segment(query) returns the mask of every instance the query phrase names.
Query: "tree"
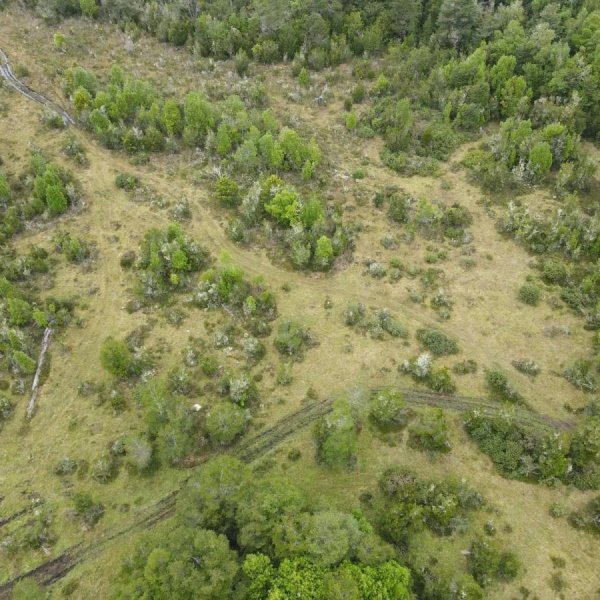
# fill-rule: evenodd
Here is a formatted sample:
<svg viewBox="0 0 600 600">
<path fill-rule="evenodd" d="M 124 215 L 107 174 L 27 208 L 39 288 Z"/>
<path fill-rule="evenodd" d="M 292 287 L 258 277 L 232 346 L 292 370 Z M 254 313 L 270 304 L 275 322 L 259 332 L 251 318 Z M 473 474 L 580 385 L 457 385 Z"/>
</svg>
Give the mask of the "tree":
<svg viewBox="0 0 600 600">
<path fill-rule="evenodd" d="M 244 552 L 263 552 L 273 556 L 275 550 L 276 537 L 280 534 L 282 524 L 306 511 L 307 502 L 303 492 L 284 479 L 275 477 L 250 480 L 246 485 L 241 487 L 237 495 L 237 502 L 235 514 L 235 521 L 237 532 L 237 543 Z"/>
<path fill-rule="evenodd" d="M 528 169 L 534 181 L 540 181 L 549 171 L 552 165 L 553 159 L 551 147 L 547 142 L 539 142 L 534 146 L 532 147 L 529 153 Z"/>
<path fill-rule="evenodd" d="M 183 488 L 178 498 L 177 505 L 178 520 L 188 529 L 202 527 L 213 529 L 221 533 L 231 531 L 235 524 L 236 512 L 241 491 L 248 483 L 249 473 L 247 467 L 238 460 L 230 456 L 224 455 L 219 455 L 200 468 L 198 472 L 193 476 Z"/>
<path fill-rule="evenodd" d="M 454 48 L 462 51 L 467 50 L 476 42 L 479 30 L 481 10 L 476 0 L 443 0 L 440 9 L 436 25 L 437 30 L 436 36 L 442 46 L 447 47 Z"/>
<path fill-rule="evenodd" d="M 525 78 L 522 76 L 513 76 L 508 79 L 497 92 L 502 116 L 506 117 L 510 117 L 518 114 L 520 108 L 528 106 L 528 99 L 526 91 L 527 85 Z M 526 104 L 522 105 L 525 100 Z"/>
<path fill-rule="evenodd" d="M 242 570 L 248 582 L 248 586 L 246 594 L 247 600 L 262 600 L 267 597 L 268 591 L 275 574 L 275 570 L 269 557 L 263 554 L 248 554 L 246 557 L 242 566 Z"/>
<path fill-rule="evenodd" d="M 225 446 L 229 445 L 246 430 L 248 420 L 245 411 L 241 408 L 230 402 L 221 402 L 213 407 L 207 417 L 206 422 L 206 430 L 212 444 L 216 446 Z"/>
<path fill-rule="evenodd" d="M 290 226 L 297 221 L 298 217 L 300 197 L 297 191 L 290 188 L 283 188 L 274 195 L 272 199 L 264 204 L 265 211 L 276 219 L 275 220 L 284 225 Z"/>
<path fill-rule="evenodd" d="M 97 15 L 98 7 L 95 0 L 79 0 L 80 9 L 83 15 L 88 17 L 93 18 Z"/>
<path fill-rule="evenodd" d="M 156 600 L 181 600 L 195 598 L 226 598 L 231 596 L 238 571 L 237 554 L 229 548 L 229 543 L 226 537 L 209 530 L 194 530 L 178 527 L 169 531 L 157 533 L 148 536 L 139 543 L 133 555 L 124 565 L 117 579 L 116 598 L 152 598 Z"/>
<path fill-rule="evenodd" d="M 326 270 L 330 268 L 334 258 L 334 251 L 331 239 L 324 235 L 317 240 L 313 262 L 316 268 L 322 270 Z"/>
<path fill-rule="evenodd" d="M 48 185 L 45 192 L 47 207 L 51 215 L 58 215 L 63 213 L 66 211 L 68 204 L 68 199 L 64 190 L 62 183 L 57 185 Z"/>
<path fill-rule="evenodd" d="M 218 180 L 215 186 L 215 194 L 220 204 L 228 208 L 232 208 L 238 205 L 240 201 L 240 192 L 239 187 L 235 181 L 229 177 L 225 176 L 221 176 Z"/>
<path fill-rule="evenodd" d="M 378 428 L 384 431 L 392 431 L 401 429 L 405 427 L 408 421 L 409 414 L 401 392 L 392 388 L 389 388 L 376 393 L 371 401 L 371 405 L 369 411 L 369 417 Z"/>
<path fill-rule="evenodd" d="M 215 121 L 215 117 L 212 109 L 207 99 L 201 94 L 195 92 L 191 92 L 186 95 L 184 103 L 184 128 L 183 135 L 185 143 L 191 146 L 196 146 L 200 144 L 205 140 L 207 132 L 214 127 Z"/>
<path fill-rule="evenodd" d="M 321 419 L 317 424 L 314 431 L 317 447 L 317 461 L 333 469 L 353 468 L 356 463 L 357 443 L 357 430 L 355 421 L 348 403 L 342 400 L 338 400 L 334 404 L 332 412 Z"/>
<path fill-rule="evenodd" d="M 176 101 L 169 99 L 164 104 L 162 111 L 162 122 L 169 136 L 175 136 L 180 134 L 183 129 L 183 122 L 179 105 Z"/>
</svg>

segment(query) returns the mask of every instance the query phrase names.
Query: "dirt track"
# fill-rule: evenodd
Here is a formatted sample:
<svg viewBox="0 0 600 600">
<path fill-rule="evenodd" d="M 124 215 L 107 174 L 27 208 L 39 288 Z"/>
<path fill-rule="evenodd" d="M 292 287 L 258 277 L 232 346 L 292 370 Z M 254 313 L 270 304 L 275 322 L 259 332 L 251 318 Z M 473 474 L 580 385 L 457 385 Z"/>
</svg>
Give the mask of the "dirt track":
<svg viewBox="0 0 600 600">
<path fill-rule="evenodd" d="M 80 563 L 100 553 L 107 543 L 126 534 L 145 530 L 170 517 L 174 514 L 178 491 L 174 490 L 143 511 L 126 528 L 107 530 L 99 541 L 89 544 L 80 543 L 68 549 L 58 556 L 0 586 L 0 599 L 8 598 L 14 584 L 23 577 L 34 577 L 41 585 L 49 585 L 59 580 Z M 319 402 L 312 403 L 283 418 L 271 427 L 265 429 L 253 437 L 232 449 L 231 453 L 245 462 L 252 462 L 268 452 L 294 433 L 303 429 L 331 411 L 334 399 L 327 399 Z M 407 404 L 414 406 L 433 406 L 461 412 L 476 410 L 491 416 L 507 412 L 504 406 L 491 404 L 487 399 L 438 394 L 416 389 L 401 389 Z M 571 428 L 572 424 L 533 413 L 524 409 L 513 408 L 512 416 L 516 421 L 528 426 L 565 430 Z M 213 455 L 206 455 L 201 462 L 208 460 Z"/>
<path fill-rule="evenodd" d="M 8 85 L 29 99 L 45 107 L 51 111 L 61 116 L 66 126 L 76 124 L 75 119 L 65 110 L 56 103 L 47 98 L 41 94 L 33 90 L 16 78 L 12 70 L 6 54 L 0 48 L 0 76 L 7 81 Z"/>
</svg>

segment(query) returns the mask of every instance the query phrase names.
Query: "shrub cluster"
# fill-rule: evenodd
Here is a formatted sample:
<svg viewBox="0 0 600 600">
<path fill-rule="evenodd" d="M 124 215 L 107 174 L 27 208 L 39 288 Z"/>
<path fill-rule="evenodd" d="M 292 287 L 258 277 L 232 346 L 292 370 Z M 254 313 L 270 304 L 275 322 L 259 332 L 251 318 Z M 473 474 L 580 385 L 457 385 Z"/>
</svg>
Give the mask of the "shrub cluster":
<svg viewBox="0 0 600 600">
<path fill-rule="evenodd" d="M 499 471 L 506 477 L 531 481 L 551 483 L 558 480 L 566 483 L 570 483 L 582 489 L 600 489 L 600 417 L 587 417 L 570 435 L 560 435 L 552 433 L 542 433 L 521 425 L 508 416 L 488 417 L 473 412 L 466 419 L 465 426 L 468 433 L 477 443 L 482 451 L 490 457 Z"/>
<path fill-rule="evenodd" d="M 219 159 L 230 159 L 238 171 L 255 172 L 262 169 L 277 171 L 300 171 L 309 179 L 320 162 L 321 154 L 315 143 L 303 141 L 296 131 L 288 127 L 280 128 L 271 110 L 250 112 L 240 97 L 232 95 L 220 104 L 212 102 L 205 96 L 197 92 L 189 92 L 183 100 L 163 99 L 147 81 L 127 77 L 118 66 L 113 66 L 107 84 L 101 89 L 94 74 L 80 67 L 71 68 L 65 75 L 65 94 L 71 98 L 81 121 L 89 127 L 107 148 L 122 148 L 131 153 L 163 151 L 168 145 L 173 148 L 173 140 L 180 140 L 189 147 L 205 147 Z M 129 188 L 134 182 L 127 179 L 117 178 L 117 185 Z"/>
<path fill-rule="evenodd" d="M 336 258 L 352 247 L 351 233 L 342 223 L 341 212 L 338 208 L 325 206 L 317 197 L 305 198 L 292 186 L 276 175 L 269 175 L 254 183 L 239 202 L 240 193 L 234 181 L 228 181 L 225 188 L 224 177 L 220 179 L 216 191 L 221 203 L 228 206 L 237 205 L 236 214 L 229 222 L 228 234 L 236 243 L 246 243 L 261 233 L 261 225 L 268 224 L 271 233 L 285 250 L 287 258 L 294 268 L 327 271 L 333 266 Z"/>
<path fill-rule="evenodd" d="M 385 338 L 387 333 L 390 337 L 397 337 L 406 339 L 408 336 L 408 330 L 392 315 L 388 309 L 371 310 L 369 315 L 365 306 L 360 303 L 349 303 L 343 313 L 344 321 L 347 326 L 352 327 L 364 334 L 368 333 L 372 338 L 381 340 Z"/>
<path fill-rule="evenodd" d="M 339 399 L 334 403 L 333 410 L 319 421 L 313 430 L 317 448 L 316 457 L 318 462 L 332 469 L 351 469 L 356 465 L 357 457 L 357 442 L 358 426 L 350 406 L 345 400 Z"/>
<path fill-rule="evenodd" d="M 204 269 L 208 266 L 210 258 L 208 251 L 186 235 L 179 225 L 172 223 L 165 230 L 151 229 L 145 235 L 135 262 L 135 267 L 138 279 L 138 291 L 144 300 L 150 302 L 165 301 L 171 292 L 191 289 L 191 275 Z"/>
<path fill-rule="evenodd" d="M 405 374 L 409 374 L 416 382 L 425 384 L 436 392 L 451 394 L 456 390 L 456 386 L 447 367 L 434 367 L 432 356 L 428 351 L 412 358 L 404 360 L 399 368 L 400 372 Z"/>
</svg>

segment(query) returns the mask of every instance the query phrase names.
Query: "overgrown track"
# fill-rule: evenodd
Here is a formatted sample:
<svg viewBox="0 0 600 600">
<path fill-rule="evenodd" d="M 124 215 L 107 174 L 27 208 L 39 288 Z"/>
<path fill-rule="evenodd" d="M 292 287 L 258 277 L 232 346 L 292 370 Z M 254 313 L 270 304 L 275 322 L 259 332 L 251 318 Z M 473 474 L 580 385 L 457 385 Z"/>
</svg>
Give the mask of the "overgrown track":
<svg viewBox="0 0 600 600">
<path fill-rule="evenodd" d="M 86 545 L 78 544 L 70 548 L 57 557 L 14 579 L 0 586 L 0 599 L 8 598 L 14 583 L 23 577 L 34 577 L 41 585 L 49 585 L 59 580 L 80 563 L 100 553 L 107 543 L 126 534 L 145 530 L 168 518 L 174 514 L 178 491 L 175 490 L 162 498 L 156 503 L 137 515 L 135 521 L 125 528 L 107 530 L 100 540 Z M 332 410 L 333 398 L 306 405 L 301 409 L 283 418 L 275 424 L 234 448 L 231 453 L 245 462 L 252 462 L 276 446 L 289 436 L 313 423 Z M 400 388 L 407 403 L 416 407 L 423 406 L 437 407 L 462 412 L 476 410 L 486 415 L 495 416 L 506 413 L 506 408 L 501 405 L 495 405 L 484 399 L 464 396 L 439 394 L 410 388 Z M 513 420 L 524 425 L 563 430 L 572 428 L 572 424 L 533 413 L 521 408 L 515 407 L 510 409 Z M 206 455 L 203 463 L 213 455 Z M 373 392 L 381 390 L 376 387 Z"/>
<path fill-rule="evenodd" d="M 0 48 L 0 76 L 7 81 L 8 85 L 32 101 L 42 105 L 53 112 L 61 116 L 66 126 L 75 125 L 76 121 L 70 114 L 57 104 L 41 94 L 33 90 L 18 79 L 13 73 L 6 54 Z"/>
</svg>

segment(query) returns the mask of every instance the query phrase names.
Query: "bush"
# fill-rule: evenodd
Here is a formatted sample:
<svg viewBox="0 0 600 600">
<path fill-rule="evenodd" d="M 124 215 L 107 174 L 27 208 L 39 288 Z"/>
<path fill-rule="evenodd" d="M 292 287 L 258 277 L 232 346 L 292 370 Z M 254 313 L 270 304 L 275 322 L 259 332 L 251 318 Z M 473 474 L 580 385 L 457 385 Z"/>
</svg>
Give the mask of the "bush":
<svg viewBox="0 0 600 600">
<path fill-rule="evenodd" d="M 129 174 L 123 173 L 119 173 L 115 179 L 115 184 L 118 188 L 127 190 L 132 191 L 140 186 L 140 180 L 136 176 Z"/>
<path fill-rule="evenodd" d="M 14 405 L 9 399 L 2 395 L 0 395 L 0 430 L 2 427 L 3 423 L 11 417 L 14 412 Z"/>
<path fill-rule="evenodd" d="M 523 402 L 523 398 L 513 386 L 508 379 L 505 373 L 498 369 L 488 369 L 485 374 L 486 383 L 492 395 L 495 399 L 507 401 L 515 403 L 519 403 Z"/>
<path fill-rule="evenodd" d="M 533 306 L 537 306 L 541 297 L 541 289 L 537 285 L 530 283 L 526 283 L 519 288 L 518 295 L 519 299 L 526 304 Z"/>
<path fill-rule="evenodd" d="M 402 224 L 408 222 L 411 197 L 407 194 L 402 192 L 392 194 L 389 200 L 388 215 L 390 219 L 396 223 Z"/>
<path fill-rule="evenodd" d="M 393 431 L 402 429 L 407 425 L 410 415 L 410 410 L 407 408 L 400 391 L 389 388 L 376 393 L 371 400 L 369 411 L 369 416 L 372 422 L 382 431 Z"/>
<path fill-rule="evenodd" d="M 90 253 L 89 245 L 83 239 L 72 236 L 68 233 L 60 233 L 55 236 L 53 241 L 58 251 L 63 252 L 69 262 L 79 263 L 89 257 Z"/>
<path fill-rule="evenodd" d="M 578 359 L 562 373 L 564 378 L 572 384 L 575 388 L 588 392 L 595 392 L 597 389 L 597 382 L 595 377 L 592 372 L 592 364 L 590 360 Z"/>
<path fill-rule="evenodd" d="M 353 468 L 356 463 L 357 441 L 357 428 L 350 407 L 346 401 L 340 399 L 334 403 L 332 412 L 321 419 L 317 424 L 314 431 L 317 447 L 316 457 L 318 462 L 332 469 L 344 469 Z"/>
<path fill-rule="evenodd" d="M 50 214 L 57 215 L 64 213 L 66 211 L 68 204 L 68 198 L 62 185 L 49 185 L 46 189 L 45 196 L 46 194 L 46 201 Z"/>
<path fill-rule="evenodd" d="M 448 427 L 445 416 L 442 410 L 438 408 L 425 408 L 421 412 L 416 423 L 409 428 L 409 438 L 408 442 L 411 447 L 421 450 L 446 453 L 450 451 L 451 447 L 448 436 Z"/>
<path fill-rule="evenodd" d="M 133 355 L 127 346 L 123 341 L 112 338 L 107 338 L 103 343 L 100 350 L 100 360 L 102 367 L 112 375 L 119 378 L 126 378 L 131 376 L 134 372 L 135 361 Z"/>
<path fill-rule="evenodd" d="M 68 457 L 64 457 L 66 458 L 61 459 L 54 469 L 54 474 L 61 476 L 69 475 L 74 474 L 78 467 L 77 461 Z"/>
<path fill-rule="evenodd" d="M 134 437 L 126 441 L 126 454 L 125 461 L 128 468 L 135 472 L 142 473 L 146 471 L 151 467 L 153 458 L 153 447 L 148 441 L 140 437 Z"/>
<path fill-rule="evenodd" d="M 10 298 L 6 300 L 6 308 L 10 325 L 21 327 L 28 325 L 32 321 L 33 311 L 31 306 L 27 301 L 17 298 Z"/>
<path fill-rule="evenodd" d="M 440 393 L 453 394 L 456 390 L 456 386 L 452 379 L 449 370 L 445 367 L 440 368 L 433 368 L 426 382 L 427 386 L 433 390 Z"/>
<path fill-rule="evenodd" d="M 212 444 L 216 446 L 227 446 L 234 442 L 238 437 L 244 433 L 247 427 L 248 420 L 245 411 L 233 404 L 228 402 L 222 402 L 211 408 L 206 420 L 206 430 Z"/>
<path fill-rule="evenodd" d="M 478 366 L 475 360 L 467 359 L 456 364 L 452 367 L 452 371 L 456 374 L 461 375 L 476 373 L 478 369 Z"/>
<path fill-rule="evenodd" d="M 101 519 L 105 511 L 103 504 L 99 502 L 95 502 L 90 494 L 83 492 L 74 493 L 73 500 L 76 515 L 80 517 L 85 524 L 92 527 Z"/>
<path fill-rule="evenodd" d="M 542 278 L 548 283 L 562 285 L 566 283 L 568 275 L 567 270 L 564 264 L 555 260 L 548 260 L 544 262 L 542 270 Z"/>
<path fill-rule="evenodd" d="M 529 359 L 518 359 L 511 362 L 514 368 L 523 373 L 534 377 L 538 375 L 540 371 L 540 367 L 533 360 Z"/>
<path fill-rule="evenodd" d="M 21 374 L 26 375 L 34 375 L 36 368 L 36 361 L 24 352 L 19 350 L 14 350 L 12 353 L 12 361 L 15 367 Z"/>
<path fill-rule="evenodd" d="M 449 355 L 458 353 L 459 350 L 457 342 L 453 339 L 447 336 L 442 331 L 431 329 L 418 329 L 416 336 L 418 340 L 425 349 L 429 351 L 435 356 Z"/>
<path fill-rule="evenodd" d="M 185 234 L 178 224 L 173 223 L 164 230 L 152 229 L 146 233 L 139 252 L 136 266 L 138 271 L 139 289 L 142 296 L 149 300 L 165 300 L 171 291 L 177 291 L 188 287 L 191 274 L 200 271 L 209 265 L 210 253 Z"/>
<path fill-rule="evenodd" d="M 294 360 L 301 361 L 304 357 L 305 348 L 313 346 L 317 343 L 310 331 L 294 321 L 287 320 L 280 323 L 274 341 L 274 345 L 280 354 L 285 356 L 289 356 Z"/>
<path fill-rule="evenodd" d="M 92 464 L 91 475 L 94 480 L 100 483 L 107 483 L 115 479 L 118 474 L 119 468 L 118 462 L 115 456 L 109 453 L 106 453 L 101 456 Z"/>
<path fill-rule="evenodd" d="M 490 584 L 493 580 L 512 581 L 518 575 L 520 568 L 520 562 L 514 553 L 498 549 L 489 540 L 479 539 L 472 543 L 468 557 L 468 562 L 469 570 L 477 582 L 484 587 Z"/>
<path fill-rule="evenodd" d="M 234 208 L 239 204 L 241 199 L 239 187 L 235 181 L 228 177 L 222 175 L 218 180 L 215 186 L 215 196 L 221 205 L 230 208 Z"/>
</svg>

